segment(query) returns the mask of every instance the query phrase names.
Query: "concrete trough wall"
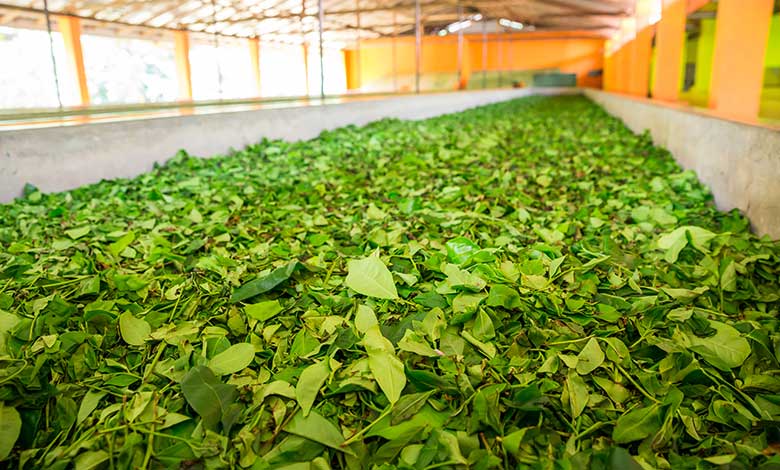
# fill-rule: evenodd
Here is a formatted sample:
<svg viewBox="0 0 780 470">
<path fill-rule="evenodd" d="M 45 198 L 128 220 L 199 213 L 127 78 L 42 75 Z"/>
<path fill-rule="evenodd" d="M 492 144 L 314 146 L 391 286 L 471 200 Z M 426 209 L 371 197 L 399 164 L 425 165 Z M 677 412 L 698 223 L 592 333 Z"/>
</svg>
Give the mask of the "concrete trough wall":
<svg viewBox="0 0 780 470">
<path fill-rule="evenodd" d="M 718 209 L 726 211 L 738 207 L 750 220 L 754 231 L 760 235 L 768 235 L 774 239 L 780 239 L 780 131 L 769 127 L 752 125 L 725 120 L 688 110 L 596 90 L 584 90 L 585 95 L 603 107 L 606 111 L 622 120 L 633 132 L 640 133 L 648 129 L 655 144 L 668 149 L 683 168 L 695 171 L 700 181 L 711 189 Z"/>
<path fill-rule="evenodd" d="M 411 95 L 388 98 L 363 99 L 334 104 L 280 107 L 243 111 L 122 121 L 73 126 L 0 131 L 0 203 L 8 202 L 21 195 L 25 184 L 30 183 L 45 192 L 63 191 L 108 179 L 133 177 L 151 170 L 154 164 L 165 162 L 183 148 L 192 155 L 206 157 L 222 154 L 258 142 L 263 138 L 293 140 L 312 139 L 324 131 L 353 124 L 362 125 L 387 117 L 406 119 L 422 119 L 537 93 L 560 93 L 568 90 L 537 90 L 526 88 Z"/>
</svg>

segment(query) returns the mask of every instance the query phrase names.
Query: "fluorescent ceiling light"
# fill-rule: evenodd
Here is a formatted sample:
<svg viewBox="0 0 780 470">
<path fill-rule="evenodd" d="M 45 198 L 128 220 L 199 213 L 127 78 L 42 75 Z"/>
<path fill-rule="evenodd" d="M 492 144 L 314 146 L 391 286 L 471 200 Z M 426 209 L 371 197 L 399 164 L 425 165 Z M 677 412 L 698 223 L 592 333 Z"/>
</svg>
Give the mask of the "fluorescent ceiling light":
<svg viewBox="0 0 780 470">
<path fill-rule="evenodd" d="M 476 14 L 464 20 L 452 23 L 441 29 L 438 33 L 439 36 L 446 36 L 447 34 L 451 34 L 467 28 L 471 26 L 474 21 L 479 21 L 483 18 L 481 14 Z"/>
<path fill-rule="evenodd" d="M 498 23 L 502 26 L 518 30 L 522 30 L 525 27 L 524 24 L 519 22 L 510 20 L 505 18 L 501 18 Z"/>
</svg>

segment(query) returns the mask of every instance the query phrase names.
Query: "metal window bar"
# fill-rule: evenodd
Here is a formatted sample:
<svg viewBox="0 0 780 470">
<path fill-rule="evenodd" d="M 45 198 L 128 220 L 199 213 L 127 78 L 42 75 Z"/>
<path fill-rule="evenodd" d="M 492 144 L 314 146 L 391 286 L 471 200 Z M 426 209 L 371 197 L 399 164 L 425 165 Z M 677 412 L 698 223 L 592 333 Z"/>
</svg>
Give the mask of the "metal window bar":
<svg viewBox="0 0 780 470">
<path fill-rule="evenodd" d="M 421 57 L 421 42 L 422 38 L 421 23 L 421 15 L 420 0 L 415 0 L 415 93 L 420 94 L 420 79 Z"/>
<path fill-rule="evenodd" d="M 487 22 L 486 18 L 482 18 L 482 87 L 484 90 L 487 86 L 487 78 L 486 74 L 487 70 L 487 55 L 488 51 L 487 36 Z"/>
<path fill-rule="evenodd" d="M 398 28 L 396 15 L 396 11 L 394 9 L 392 13 L 393 31 L 392 45 L 393 85 L 393 92 L 398 93 L 398 80 L 397 57 L 397 44 Z"/>
<path fill-rule="evenodd" d="M 216 4 L 216 0 L 211 0 L 212 11 L 213 31 L 213 37 L 215 57 L 216 66 L 218 82 L 218 93 L 219 99 L 223 99 L 223 79 L 219 57 L 219 36 L 217 33 L 217 21 L 216 14 L 217 16 Z"/>
<path fill-rule="evenodd" d="M 319 53 L 320 75 L 320 97 L 324 100 L 325 96 L 324 77 L 325 79 L 324 66 L 323 39 L 324 19 L 324 13 L 323 0 L 318 0 L 319 20 Z"/>
<path fill-rule="evenodd" d="M 53 35 L 51 27 L 50 11 L 48 7 L 48 0 L 43 0 L 44 6 L 44 11 L 49 43 L 50 57 L 52 65 L 56 95 L 58 104 L 58 108 L 61 112 L 63 108 L 56 60 L 54 50 L 54 46 Z"/>
<path fill-rule="evenodd" d="M 458 19 L 458 23 L 462 26 L 458 28 L 457 34 L 457 78 L 458 82 L 456 88 L 460 89 L 463 82 L 463 29 L 462 25 L 463 19 L 463 8 L 459 0 L 457 4 Z"/>
</svg>

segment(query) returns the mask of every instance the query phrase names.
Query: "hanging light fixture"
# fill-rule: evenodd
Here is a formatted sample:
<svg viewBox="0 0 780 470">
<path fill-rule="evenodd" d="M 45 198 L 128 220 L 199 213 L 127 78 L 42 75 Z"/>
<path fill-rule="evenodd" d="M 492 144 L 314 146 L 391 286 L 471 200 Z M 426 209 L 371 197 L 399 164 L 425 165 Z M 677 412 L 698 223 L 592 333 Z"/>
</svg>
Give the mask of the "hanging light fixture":
<svg viewBox="0 0 780 470">
<path fill-rule="evenodd" d="M 474 22 L 481 21 L 483 17 L 481 14 L 477 13 L 463 20 L 452 23 L 441 29 L 438 33 L 439 36 L 445 36 L 448 34 L 452 34 L 462 30 L 466 29 L 471 26 Z"/>
<path fill-rule="evenodd" d="M 521 30 L 525 28 L 524 24 L 520 22 L 510 20 L 505 18 L 501 18 L 500 20 L 499 18 L 499 24 L 504 27 L 519 30 Z"/>
</svg>

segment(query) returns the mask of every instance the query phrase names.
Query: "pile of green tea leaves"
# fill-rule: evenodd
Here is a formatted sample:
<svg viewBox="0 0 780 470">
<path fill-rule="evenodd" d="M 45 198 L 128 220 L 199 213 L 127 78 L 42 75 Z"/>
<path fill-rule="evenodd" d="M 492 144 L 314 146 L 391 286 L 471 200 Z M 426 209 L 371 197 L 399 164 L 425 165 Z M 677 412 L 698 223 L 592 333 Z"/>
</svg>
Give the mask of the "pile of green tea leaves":
<svg viewBox="0 0 780 470">
<path fill-rule="evenodd" d="M 167 164 L 135 179 L 105 182 L 69 192 L 45 195 L 31 187 L 24 198 L 0 208 L 0 467 L 28 469 L 407 469 L 780 469 L 780 244 L 750 234 L 748 221 L 737 213 L 720 213 L 693 173 L 680 170 L 670 155 L 581 97 L 531 97 L 417 122 L 385 120 L 361 128 L 346 127 L 305 142 L 264 141 L 228 156 L 200 160 L 182 153 Z"/>
</svg>

